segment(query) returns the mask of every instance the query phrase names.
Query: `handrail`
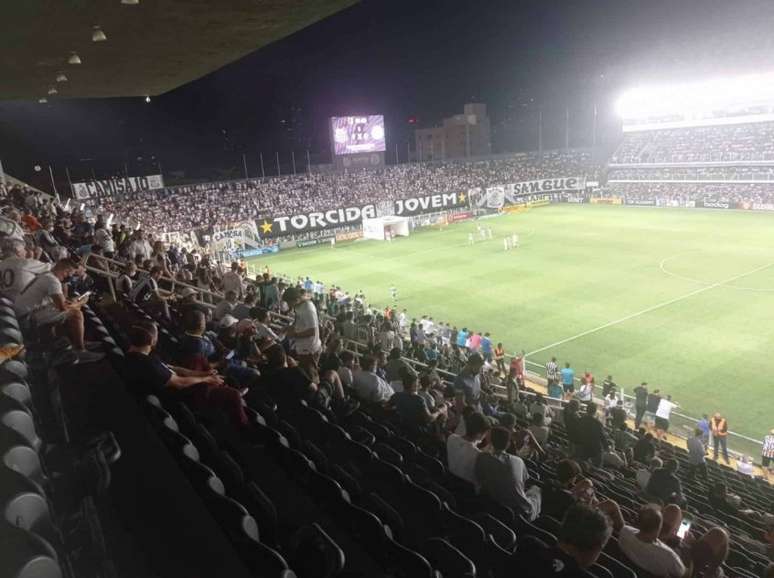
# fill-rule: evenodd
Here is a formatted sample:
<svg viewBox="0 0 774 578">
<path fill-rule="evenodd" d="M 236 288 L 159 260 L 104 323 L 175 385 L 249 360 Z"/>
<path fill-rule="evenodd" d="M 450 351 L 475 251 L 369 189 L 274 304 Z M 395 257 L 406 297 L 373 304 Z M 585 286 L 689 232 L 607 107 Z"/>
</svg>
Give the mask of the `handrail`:
<svg viewBox="0 0 774 578">
<path fill-rule="evenodd" d="M 219 300 L 223 299 L 224 295 L 218 292 L 202 288 L 170 277 L 162 276 L 160 280 L 171 283 L 171 291 L 175 291 L 177 287 L 189 288 L 194 289 L 197 293 L 209 295 Z M 83 265 L 89 270 L 95 272 L 109 272 L 109 271 L 98 269 L 88 266 L 88 261 L 90 258 L 99 259 L 110 264 L 114 264 L 118 267 L 125 268 L 127 263 L 93 253 L 89 253 L 84 257 Z M 137 270 L 144 273 L 148 273 L 149 271 L 137 266 Z M 116 279 L 119 275 L 115 274 Z M 210 304 L 202 302 L 206 305 Z"/>
</svg>

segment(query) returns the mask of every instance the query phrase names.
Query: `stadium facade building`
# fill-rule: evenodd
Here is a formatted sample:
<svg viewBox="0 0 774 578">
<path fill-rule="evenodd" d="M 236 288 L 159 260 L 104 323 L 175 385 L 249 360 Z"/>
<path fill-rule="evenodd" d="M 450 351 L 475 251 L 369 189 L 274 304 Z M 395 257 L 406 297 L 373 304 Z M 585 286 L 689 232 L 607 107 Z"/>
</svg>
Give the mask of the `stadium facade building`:
<svg viewBox="0 0 774 578">
<path fill-rule="evenodd" d="M 483 156 L 491 154 L 491 132 L 490 123 L 485 103 L 466 103 L 463 114 L 458 114 L 443 120 L 441 126 L 423 129 L 417 129 L 415 133 L 416 151 L 416 160 L 441 160 Z"/>
</svg>

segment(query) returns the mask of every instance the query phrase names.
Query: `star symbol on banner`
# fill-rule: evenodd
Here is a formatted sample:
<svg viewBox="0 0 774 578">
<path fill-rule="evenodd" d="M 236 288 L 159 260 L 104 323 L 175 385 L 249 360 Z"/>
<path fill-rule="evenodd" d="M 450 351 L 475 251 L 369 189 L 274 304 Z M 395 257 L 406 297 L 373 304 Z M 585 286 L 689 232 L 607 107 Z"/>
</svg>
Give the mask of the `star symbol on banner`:
<svg viewBox="0 0 774 578">
<path fill-rule="evenodd" d="M 260 225 L 262 233 L 263 234 L 270 234 L 272 231 L 272 223 L 266 220 L 265 219 L 261 225 Z"/>
<path fill-rule="evenodd" d="M 458 202 L 461 203 L 465 202 L 466 197 L 465 193 L 459 193 L 458 196 Z"/>
</svg>

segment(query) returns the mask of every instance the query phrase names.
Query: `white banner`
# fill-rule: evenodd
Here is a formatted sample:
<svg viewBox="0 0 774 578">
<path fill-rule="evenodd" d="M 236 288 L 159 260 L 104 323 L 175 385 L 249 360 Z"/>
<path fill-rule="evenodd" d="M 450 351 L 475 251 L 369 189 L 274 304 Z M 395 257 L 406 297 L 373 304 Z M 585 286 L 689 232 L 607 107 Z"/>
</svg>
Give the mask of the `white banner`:
<svg viewBox="0 0 774 578">
<path fill-rule="evenodd" d="M 505 205 L 519 203 L 518 197 L 526 195 L 573 191 L 583 191 L 586 186 L 585 177 L 561 177 L 535 180 L 487 187 L 482 195 L 481 189 L 470 189 L 471 197 L 475 197 L 474 205 L 480 208 L 486 207 L 493 209 L 501 208 Z"/>
<path fill-rule="evenodd" d="M 240 250 L 254 248 L 260 246 L 260 238 L 254 221 L 245 221 L 235 225 L 234 228 L 213 232 L 210 242 L 210 249 L 214 252 L 238 249 Z"/>
<path fill-rule="evenodd" d="M 160 189 L 164 187 L 163 178 L 161 174 L 151 175 L 132 177 L 127 177 L 72 183 L 72 188 L 75 198 L 82 200 L 93 198 L 102 198 L 148 190 Z"/>
</svg>

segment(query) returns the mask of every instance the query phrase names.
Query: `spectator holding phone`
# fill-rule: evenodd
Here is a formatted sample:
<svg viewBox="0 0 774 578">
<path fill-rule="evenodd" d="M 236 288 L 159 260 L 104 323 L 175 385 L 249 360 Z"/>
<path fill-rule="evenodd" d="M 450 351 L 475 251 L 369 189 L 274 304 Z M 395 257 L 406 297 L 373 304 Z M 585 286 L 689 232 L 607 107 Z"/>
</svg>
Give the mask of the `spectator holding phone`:
<svg viewBox="0 0 774 578">
<path fill-rule="evenodd" d="M 635 566 L 655 576 L 674 578 L 682 577 L 685 573 L 686 569 L 679 556 L 668 546 L 659 539 L 662 527 L 662 514 L 660 508 L 652 504 L 641 507 L 636 528 L 625 524 L 621 529 L 618 538 L 619 547 L 631 562 Z"/>
</svg>

